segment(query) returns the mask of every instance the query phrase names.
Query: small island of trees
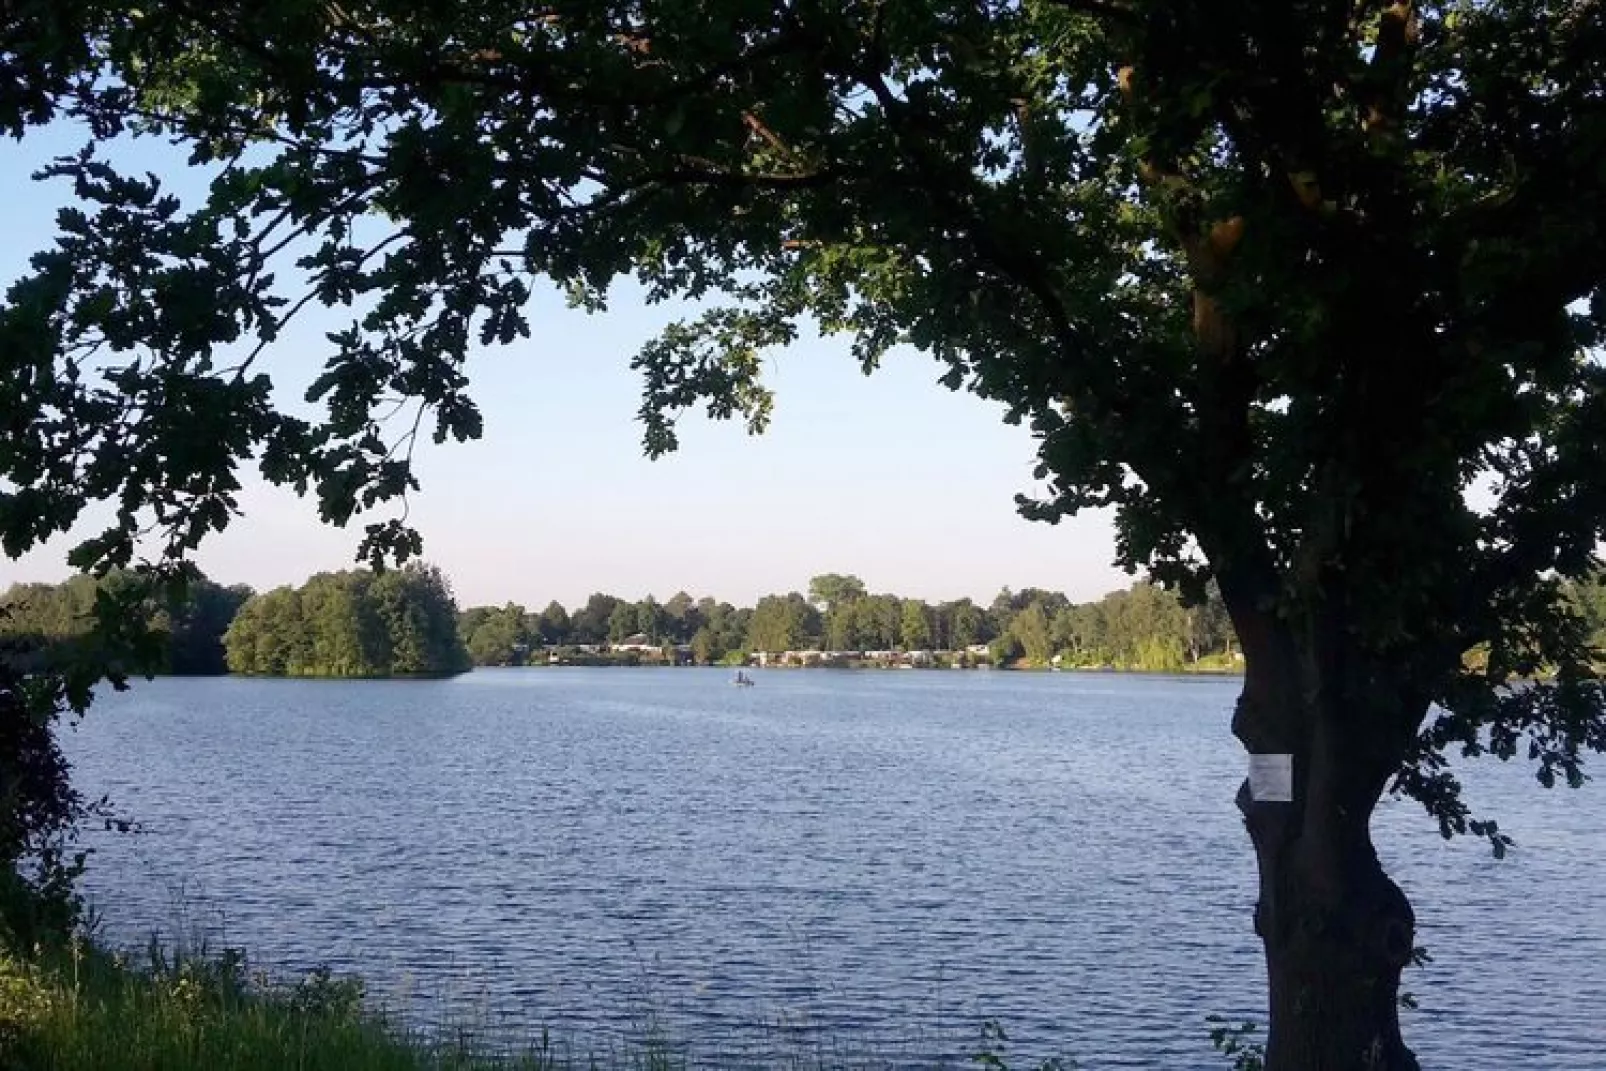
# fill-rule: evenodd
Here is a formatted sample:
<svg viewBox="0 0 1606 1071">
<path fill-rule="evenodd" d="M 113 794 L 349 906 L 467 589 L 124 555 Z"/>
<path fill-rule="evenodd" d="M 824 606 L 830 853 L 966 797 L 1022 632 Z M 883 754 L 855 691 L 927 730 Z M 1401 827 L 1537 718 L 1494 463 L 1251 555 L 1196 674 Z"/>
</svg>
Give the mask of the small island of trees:
<svg viewBox="0 0 1606 1071">
<path fill-rule="evenodd" d="M 457 630 L 457 608 L 447 581 L 436 567 L 411 565 L 381 573 L 359 570 L 316 574 L 298 588 L 280 587 L 247 600 L 223 636 L 229 671 L 248 675 L 330 677 L 442 676 L 466 671 L 471 665 Z"/>
</svg>

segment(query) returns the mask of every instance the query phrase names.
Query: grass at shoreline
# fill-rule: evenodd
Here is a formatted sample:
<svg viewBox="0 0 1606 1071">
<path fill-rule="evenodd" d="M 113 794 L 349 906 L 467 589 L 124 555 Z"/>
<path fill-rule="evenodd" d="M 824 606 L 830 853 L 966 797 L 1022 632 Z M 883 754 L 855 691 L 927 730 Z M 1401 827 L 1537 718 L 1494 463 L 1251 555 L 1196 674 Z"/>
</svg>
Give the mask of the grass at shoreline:
<svg viewBox="0 0 1606 1071">
<path fill-rule="evenodd" d="M 599 1050 L 547 1031 L 512 1033 L 490 1021 L 459 1020 L 422 1029 L 391 1018 L 367 1001 L 360 979 L 335 977 L 324 967 L 291 984 L 250 969 L 238 949 L 209 955 L 204 940 L 167 950 L 154 938 L 139 957 L 109 951 L 91 939 L 77 937 L 62 945 L 18 953 L 0 936 L 0 1071 L 555 1071 L 961 1071 L 979 1066 L 990 1071 L 1077 1071 L 1088 1066 L 1065 1057 L 1025 1058 L 997 1019 L 982 1022 L 968 1044 L 946 1031 L 879 1040 L 871 1049 L 844 1039 L 797 1034 L 797 1022 L 771 1021 L 767 1038 L 714 1037 L 694 1050 L 668 1034 L 657 1014 L 650 1012 Z M 1262 1071 L 1264 1052 L 1255 1022 L 1207 1015 L 1208 1042 L 1232 1071 Z"/>
<path fill-rule="evenodd" d="M 153 943 L 136 963 L 84 940 L 64 948 L 21 955 L 0 948 L 0 1071 L 511 1071 L 687 1071 L 700 1066 L 798 1071 L 866 1071 L 927 1065 L 905 1053 L 865 1053 L 818 1041 L 758 1053 L 736 1043 L 693 1057 L 649 1022 L 639 1037 L 586 1052 L 545 1032 L 520 1045 L 465 1024 L 425 1032 L 389 1020 L 364 1002 L 362 983 L 317 971 L 290 985 L 248 970 L 240 954 L 169 953 Z M 997 1071 L 1009 1071 L 1003 1031 L 991 1022 L 984 1027 L 978 1052 L 929 1063 L 953 1071 L 980 1063 Z M 1019 1071 L 1069 1071 L 1075 1064 L 1050 1060 Z"/>
<path fill-rule="evenodd" d="M 464 1037 L 441 1042 L 399 1029 L 364 1007 L 360 984 L 318 972 L 291 986 L 249 975 L 239 955 L 172 957 L 153 947 L 139 967 L 82 941 L 66 949 L 23 957 L 0 951 L 0 1066 L 10 1071 L 386 1071 L 478 1071 L 483 1068 L 556 1069 L 570 1065 L 537 1045 L 524 1052 L 477 1053 Z M 653 1070 L 671 1066 L 649 1061 L 623 1065 Z"/>
</svg>

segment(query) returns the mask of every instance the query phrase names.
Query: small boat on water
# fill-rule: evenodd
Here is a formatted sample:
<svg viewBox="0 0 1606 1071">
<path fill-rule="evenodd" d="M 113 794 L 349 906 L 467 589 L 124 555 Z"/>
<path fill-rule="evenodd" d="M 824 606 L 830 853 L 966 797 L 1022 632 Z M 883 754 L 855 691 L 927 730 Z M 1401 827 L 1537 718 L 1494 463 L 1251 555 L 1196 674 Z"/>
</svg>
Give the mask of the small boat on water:
<svg viewBox="0 0 1606 1071">
<path fill-rule="evenodd" d="M 752 687 L 756 683 L 742 671 L 738 670 L 733 680 L 731 681 L 732 685 L 740 687 Z"/>
</svg>

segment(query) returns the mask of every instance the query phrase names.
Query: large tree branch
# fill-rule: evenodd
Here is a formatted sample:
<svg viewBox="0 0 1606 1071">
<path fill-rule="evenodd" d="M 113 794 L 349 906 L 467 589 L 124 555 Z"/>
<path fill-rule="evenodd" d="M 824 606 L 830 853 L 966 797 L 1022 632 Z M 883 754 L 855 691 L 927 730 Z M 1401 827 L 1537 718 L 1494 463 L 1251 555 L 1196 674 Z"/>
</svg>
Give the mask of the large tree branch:
<svg viewBox="0 0 1606 1071">
<path fill-rule="evenodd" d="M 1370 133 L 1382 136 L 1395 133 L 1410 103 L 1410 87 L 1420 30 L 1414 0 L 1396 0 L 1379 11 L 1375 46 L 1369 66 L 1369 83 L 1362 92 L 1361 99 L 1367 110 L 1362 122 Z"/>
</svg>

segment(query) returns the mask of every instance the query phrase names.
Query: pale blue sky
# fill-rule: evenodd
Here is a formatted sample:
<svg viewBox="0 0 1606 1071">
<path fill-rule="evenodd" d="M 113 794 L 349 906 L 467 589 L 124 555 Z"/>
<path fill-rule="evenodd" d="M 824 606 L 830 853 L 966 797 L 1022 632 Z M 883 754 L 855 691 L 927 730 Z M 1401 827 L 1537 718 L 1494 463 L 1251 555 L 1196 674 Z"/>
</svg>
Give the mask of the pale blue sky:
<svg viewBox="0 0 1606 1071">
<path fill-rule="evenodd" d="M 801 590 L 811 575 L 826 571 L 856 572 L 874 589 L 927 598 L 990 597 L 1002 586 L 1043 586 L 1088 599 L 1130 580 L 1109 564 L 1114 547 L 1107 517 L 1090 515 L 1052 527 L 1023 521 L 1013 507 L 1013 494 L 1031 487 L 1032 440 L 1024 429 L 1003 424 L 999 407 L 937 385 L 938 366 L 918 353 L 896 353 L 875 376 L 862 377 L 841 339 L 801 341 L 769 361 L 777 402 L 773 425 L 764 437 L 749 438 L 740 426 L 687 417 L 679 453 L 652 463 L 641 454 L 637 377 L 627 366 L 630 354 L 673 314 L 621 293 L 606 316 L 585 316 L 543 293 L 532 311 L 533 339 L 477 355 L 469 371 L 487 425 L 481 442 L 429 448 L 418 461 L 423 491 L 414 498 L 410 517 L 424 535 L 426 557 L 447 571 L 463 605 L 512 599 L 536 607 L 555 597 L 570 606 L 594 591 L 666 597 L 678 589 L 745 602 L 770 591 Z M 350 564 L 361 531 L 324 528 L 311 503 L 253 481 L 242 501 L 246 514 L 202 550 L 199 561 L 218 580 L 268 587 Z M 0 252 L 0 278 L 12 280 L 53 233 L 52 213 L 66 195 L 59 182 L 44 187 L 26 178 L 39 162 L 76 144 L 70 132 L 56 131 L 7 145 L 0 164 L 8 241 Z M 266 367 L 291 404 L 321 363 L 320 332 L 345 321 L 327 313 L 281 341 Z M 60 540 L 17 561 L 0 561 L 0 582 L 61 578 L 68 541 Z M 164 166 L 161 157 L 140 152 L 136 166 Z"/>
</svg>

